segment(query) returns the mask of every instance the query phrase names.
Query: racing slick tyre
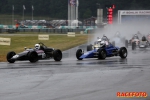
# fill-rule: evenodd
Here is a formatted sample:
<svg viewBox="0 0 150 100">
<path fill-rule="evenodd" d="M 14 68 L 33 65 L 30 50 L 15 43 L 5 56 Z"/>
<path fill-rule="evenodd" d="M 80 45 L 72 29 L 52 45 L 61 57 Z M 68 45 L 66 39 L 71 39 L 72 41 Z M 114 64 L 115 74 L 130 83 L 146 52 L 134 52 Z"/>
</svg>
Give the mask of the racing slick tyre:
<svg viewBox="0 0 150 100">
<path fill-rule="evenodd" d="M 106 51 L 103 49 L 99 49 L 98 52 L 98 59 L 105 59 L 106 57 Z"/>
<path fill-rule="evenodd" d="M 7 57 L 6 57 L 8 62 L 10 63 L 14 63 L 16 61 L 12 59 L 11 58 L 15 55 L 17 54 L 13 51 L 12 51 L 7 53 Z"/>
<path fill-rule="evenodd" d="M 87 46 L 87 51 L 91 51 L 92 49 L 92 44 L 88 45 Z"/>
<path fill-rule="evenodd" d="M 54 49 L 53 56 L 54 60 L 57 61 L 61 61 L 62 57 L 62 53 L 61 50 L 57 49 L 55 51 Z"/>
<path fill-rule="evenodd" d="M 112 45 L 115 46 L 115 41 L 112 41 Z"/>
<path fill-rule="evenodd" d="M 38 55 L 36 51 L 32 51 L 28 53 L 28 58 L 31 63 L 37 62 L 38 60 Z"/>
<path fill-rule="evenodd" d="M 128 53 L 127 54 L 127 49 L 125 47 L 121 47 L 119 51 L 119 56 L 122 58 L 126 58 Z"/>
<path fill-rule="evenodd" d="M 135 50 L 136 48 L 136 43 L 134 42 L 132 42 L 132 50 Z"/>
<path fill-rule="evenodd" d="M 76 53 L 76 57 L 78 60 L 82 60 L 84 58 L 80 58 L 83 53 L 84 52 L 80 49 L 78 49 Z"/>
<path fill-rule="evenodd" d="M 125 40 L 125 47 L 128 48 L 128 40 Z"/>
</svg>

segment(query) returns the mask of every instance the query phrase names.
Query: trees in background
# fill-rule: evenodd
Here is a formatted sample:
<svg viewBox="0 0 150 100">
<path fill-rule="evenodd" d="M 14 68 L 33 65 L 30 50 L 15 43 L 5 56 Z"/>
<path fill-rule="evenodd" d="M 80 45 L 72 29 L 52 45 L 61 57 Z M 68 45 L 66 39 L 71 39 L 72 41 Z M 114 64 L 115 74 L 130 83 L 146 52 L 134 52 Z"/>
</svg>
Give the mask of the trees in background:
<svg viewBox="0 0 150 100">
<path fill-rule="evenodd" d="M 32 4 L 34 7 L 34 16 L 48 16 L 52 18 L 54 18 L 67 19 L 68 15 L 68 0 L 0 0 L 0 14 L 11 14 L 12 12 L 12 5 L 14 5 L 14 13 L 20 15 L 22 15 L 23 10 L 23 6 L 24 4 L 26 8 L 24 12 L 25 12 L 26 15 L 31 15 L 32 11 Z M 114 13 L 117 14 L 117 11 L 120 10 L 137 10 L 141 9 L 142 10 L 146 10 L 150 9 L 150 5 L 149 0 L 79 0 L 79 18 L 82 19 L 88 18 L 92 16 L 96 16 L 97 11 L 97 7 L 96 3 L 100 3 L 101 8 L 105 9 L 104 10 L 104 16 L 106 16 L 106 10 L 105 5 L 110 4 L 115 4 L 116 6 Z"/>
</svg>

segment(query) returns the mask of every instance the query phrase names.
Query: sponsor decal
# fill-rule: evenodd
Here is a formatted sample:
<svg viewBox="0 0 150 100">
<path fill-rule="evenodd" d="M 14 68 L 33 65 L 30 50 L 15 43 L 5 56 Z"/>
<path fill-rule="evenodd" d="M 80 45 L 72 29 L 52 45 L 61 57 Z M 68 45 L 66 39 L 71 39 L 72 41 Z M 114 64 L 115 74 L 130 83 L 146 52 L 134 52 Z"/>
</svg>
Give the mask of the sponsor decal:
<svg viewBox="0 0 150 100">
<path fill-rule="evenodd" d="M 15 55 L 11 58 L 18 58 L 19 56 L 20 55 Z"/>
<path fill-rule="evenodd" d="M 68 32 L 67 35 L 69 37 L 75 37 L 75 32 Z"/>
<path fill-rule="evenodd" d="M 86 52 L 85 54 L 84 52 L 84 55 L 88 55 L 89 53 L 90 52 Z"/>
<path fill-rule="evenodd" d="M 11 39 L 9 38 L 4 38 L 0 37 L 0 45 L 10 45 L 11 43 Z"/>
<path fill-rule="evenodd" d="M 150 10 L 128 10 L 124 11 L 121 11 L 121 14 L 124 15 L 150 15 Z"/>
<path fill-rule="evenodd" d="M 38 39 L 41 40 L 49 40 L 49 35 L 38 35 Z"/>
</svg>

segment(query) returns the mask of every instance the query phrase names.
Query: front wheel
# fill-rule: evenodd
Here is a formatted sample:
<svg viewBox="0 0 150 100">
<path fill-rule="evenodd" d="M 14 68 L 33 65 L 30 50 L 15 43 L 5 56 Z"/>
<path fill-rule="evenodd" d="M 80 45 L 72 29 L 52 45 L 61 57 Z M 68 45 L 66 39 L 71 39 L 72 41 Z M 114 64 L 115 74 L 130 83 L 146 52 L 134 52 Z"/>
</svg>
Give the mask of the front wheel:
<svg viewBox="0 0 150 100">
<path fill-rule="evenodd" d="M 78 60 L 82 60 L 84 58 L 80 58 L 83 53 L 84 52 L 80 49 L 78 49 L 76 53 L 76 57 Z"/>
<path fill-rule="evenodd" d="M 7 53 L 7 57 L 6 57 L 8 62 L 10 63 L 14 63 L 16 61 L 12 59 L 11 58 L 15 55 L 17 54 L 13 51 L 12 51 Z"/>
<path fill-rule="evenodd" d="M 33 63 L 38 61 L 38 55 L 36 51 L 32 51 L 28 53 L 28 57 L 30 62 Z"/>
<path fill-rule="evenodd" d="M 98 59 L 105 59 L 106 57 L 106 51 L 103 49 L 99 49 L 98 52 Z"/>
<path fill-rule="evenodd" d="M 57 49 L 55 51 L 54 49 L 53 56 L 54 60 L 57 61 L 61 61 L 62 57 L 62 53 L 61 50 Z"/>
<path fill-rule="evenodd" d="M 132 50 L 135 50 L 136 48 L 136 43 L 134 42 L 132 42 Z"/>
<path fill-rule="evenodd" d="M 127 49 L 125 47 L 121 47 L 119 51 L 119 56 L 122 58 L 126 58 L 127 56 Z"/>
</svg>

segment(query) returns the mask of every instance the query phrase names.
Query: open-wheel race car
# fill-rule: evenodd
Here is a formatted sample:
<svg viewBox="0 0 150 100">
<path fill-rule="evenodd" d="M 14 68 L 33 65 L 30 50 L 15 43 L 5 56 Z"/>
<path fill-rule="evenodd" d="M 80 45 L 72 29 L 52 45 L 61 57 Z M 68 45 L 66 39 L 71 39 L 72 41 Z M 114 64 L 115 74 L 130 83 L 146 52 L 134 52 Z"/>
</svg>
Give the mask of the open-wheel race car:
<svg viewBox="0 0 150 100">
<path fill-rule="evenodd" d="M 62 54 L 61 50 L 52 48 L 46 46 L 42 43 L 41 42 L 37 44 L 35 44 L 35 48 L 31 48 L 27 49 L 26 46 L 24 51 L 17 54 L 13 51 L 8 52 L 6 57 L 8 62 L 10 63 L 14 63 L 16 61 L 21 61 L 28 60 L 33 63 L 39 61 L 37 60 L 48 59 L 52 58 L 56 61 L 60 61 L 62 58 Z"/>
<path fill-rule="evenodd" d="M 149 47 L 149 41 L 145 38 L 147 37 L 143 36 L 139 44 L 139 48 L 145 48 Z"/>
<path fill-rule="evenodd" d="M 132 50 L 134 50 L 138 47 L 141 48 L 145 48 L 149 47 L 149 42 L 144 35 L 141 39 L 141 41 L 139 38 L 135 37 L 133 38 L 131 43 L 132 43 L 131 47 L 132 45 Z"/>
<path fill-rule="evenodd" d="M 76 57 L 79 61 L 80 60 L 87 58 L 92 58 L 105 59 L 107 57 L 120 56 L 122 58 L 126 58 L 128 53 L 126 47 L 120 47 L 122 48 L 116 47 L 113 45 L 108 41 L 104 41 L 103 39 L 104 37 L 100 40 L 102 41 L 98 41 L 97 44 L 93 45 L 93 49 L 90 50 L 84 53 L 84 50 L 80 49 L 79 48 L 76 52 Z"/>
<path fill-rule="evenodd" d="M 129 44 L 131 44 L 132 50 L 135 50 L 137 46 L 138 48 L 140 41 L 140 40 L 138 35 L 136 33 L 132 38 L 131 40 L 130 38 Z"/>
</svg>

